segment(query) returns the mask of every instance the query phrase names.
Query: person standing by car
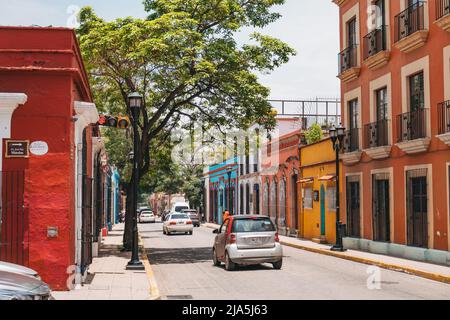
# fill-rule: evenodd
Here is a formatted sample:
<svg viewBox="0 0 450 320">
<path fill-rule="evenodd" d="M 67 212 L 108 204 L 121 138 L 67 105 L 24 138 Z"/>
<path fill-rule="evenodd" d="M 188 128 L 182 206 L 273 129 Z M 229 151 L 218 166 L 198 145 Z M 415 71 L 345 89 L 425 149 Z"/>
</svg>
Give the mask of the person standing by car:
<svg viewBox="0 0 450 320">
<path fill-rule="evenodd" d="M 221 221 L 226 221 L 230 216 L 230 215 L 229 211 L 224 211 L 223 216 L 223 220 Z"/>
</svg>

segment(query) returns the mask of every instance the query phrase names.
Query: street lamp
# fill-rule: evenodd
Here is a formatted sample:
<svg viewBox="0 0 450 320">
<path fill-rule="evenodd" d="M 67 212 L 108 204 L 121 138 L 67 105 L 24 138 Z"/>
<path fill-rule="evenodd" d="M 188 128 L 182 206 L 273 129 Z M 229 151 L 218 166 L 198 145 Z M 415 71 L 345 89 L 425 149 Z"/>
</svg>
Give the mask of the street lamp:
<svg viewBox="0 0 450 320">
<path fill-rule="evenodd" d="M 340 172 L 340 165 L 339 154 L 342 148 L 345 135 L 345 127 L 344 129 L 341 124 L 336 128 L 334 125 L 329 131 L 330 136 L 333 144 L 333 147 L 336 153 L 336 244 L 330 250 L 335 251 L 344 252 L 345 250 L 343 244 L 342 224 L 340 220 L 340 178 L 339 180 Z"/>
<path fill-rule="evenodd" d="M 232 166 L 227 168 L 228 182 L 228 210 L 231 214 L 232 213 L 231 206 L 232 208 L 231 195 L 231 177 L 233 170 Z"/>
<path fill-rule="evenodd" d="M 126 268 L 128 270 L 145 270 L 145 267 L 139 259 L 138 240 L 137 211 L 138 196 L 139 162 L 140 157 L 139 142 L 139 136 L 138 127 L 139 119 L 143 102 L 143 97 L 139 93 L 135 92 L 128 95 L 128 103 L 133 119 L 133 127 L 134 151 L 129 155 L 131 160 L 133 161 L 133 173 L 132 195 L 133 199 L 131 207 L 133 216 L 132 223 L 132 256 Z"/>
</svg>

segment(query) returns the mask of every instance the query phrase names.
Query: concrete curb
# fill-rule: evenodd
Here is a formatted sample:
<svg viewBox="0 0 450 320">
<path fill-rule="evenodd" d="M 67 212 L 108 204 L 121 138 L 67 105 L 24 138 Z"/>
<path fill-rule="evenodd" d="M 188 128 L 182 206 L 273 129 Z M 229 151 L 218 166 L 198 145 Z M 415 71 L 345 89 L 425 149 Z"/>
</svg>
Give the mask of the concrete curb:
<svg viewBox="0 0 450 320">
<path fill-rule="evenodd" d="M 450 276 L 443 275 L 424 271 L 407 267 L 378 261 L 369 259 L 351 256 L 347 255 L 344 253 L 335 252 L 328 250 L 313 248 L 281 241 L 280 243 L 285 246 L 294 248 L 306 251 L 325 255 L 343 259 L 364 264 L 377 266 L 384 269 L 400 272 L 417 276 L 431 280 L 448 284 L 450 284 Z M 210 224 L 203 225 L 208 228 L 213 229 L 218 227 Z"/>
<path fill-rule="evenodd" d="M 374 265 L 384 269 L 405 273 L 440 282 L 450 284 L 450 277 L 445 275 L 437 274 L 415 269 L 403 266 L 381 262 L 379 261 L 363 258 L 351 256 L 347 255 L 344 253 L 335 252 L 322 249 L 317 249 L 295 244 L 288 243 L 281 240 L 282 245 L 306 251 L 335 257 L 351 261 L 369 265 Z"/>
<path fill-rule="evenodd" d="M 139 237 L 140 256 L 143 263 L 144 264 L 150 286 L 150 298 L 147 300 L 160 300 L 161 298 L 158 286 L 157 285 L 156 279 L 147 255 L 143 242 L 142 238 L 139 233 L 138 237 Z"/>
</svg>

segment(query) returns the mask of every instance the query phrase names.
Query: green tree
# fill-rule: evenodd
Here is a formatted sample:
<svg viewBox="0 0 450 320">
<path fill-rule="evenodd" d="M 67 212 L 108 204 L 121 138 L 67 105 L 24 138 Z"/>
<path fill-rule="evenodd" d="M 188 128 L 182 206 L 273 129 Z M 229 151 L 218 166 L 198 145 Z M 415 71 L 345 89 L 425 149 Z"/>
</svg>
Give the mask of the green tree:
<svg viewBox="0 0 450 320">
<path fill-rule="evenodd" d="M 90 7 L 83 8 L 80 13 L 80 26 L 77 32 L 83 57 L 89 74 L 95 97 L 96 103 L 107 104 L 107 109 L 132 115 L 126 103 L 128 93 L 137 91 L 144 95 L 143 115 L 135 121 L 139 127 L 139 138 L 142 154 L 139 160 L 141 172 L 140 180 L 150 171 L 152 142 L 161 138 L 161 132 L 169 132 L 180 123 L 180 119 L 185 118 L 204 123 L 205 127 L 216 126 L 225 130 L 234 127 L 247 127 L 253 123 L 263 123 L 268 128 L 273 128 L 276 119 L 270 114 L 271 107 L 268 101 L 269 89 L 259 83 L 255 72 L 269 72 L 287 62 L 295 52 L 286 44 L 277 39 L 257 33 L 251 34 L 251 44 L 238 46 L 233 35 L 244 27 L 265 27 L 280 16 L 272 12 L 273 6 L 283 4 L 285 0 L 148 0 L 144 2 L 149 17 L 145 20 L 128 17 L 108 22 L 98 17 Z M 124 248 L 131 249 L 131 195 L 128 191 L 127 216 L 124 237 Z"/>
<path fill-rule="evenodd" d="M 315 123 L 316 124 L 312 125 L 310 129 L 305 132 L 305 137 L 308 144 L 311 144 L 319 141 L 323 139 L 323 132 L 322 128 L 319 124 Z"/>
</svg>

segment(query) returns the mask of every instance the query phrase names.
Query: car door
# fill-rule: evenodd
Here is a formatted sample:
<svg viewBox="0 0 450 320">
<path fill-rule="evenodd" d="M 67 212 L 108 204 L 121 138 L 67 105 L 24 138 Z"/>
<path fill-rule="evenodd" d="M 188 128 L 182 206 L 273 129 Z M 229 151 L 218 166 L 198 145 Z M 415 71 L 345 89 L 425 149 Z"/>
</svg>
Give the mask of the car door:
<svg viewBox="0 0 450 320">
<path fill-rule="evenodd" d="M 222 260 L 225 254 L 225 248 L 227 235 L 229 220 L 228 218 L 222 225 L 220 229 L 219 228 L 219 233 L 216 238 L 216 244 L 217 256 Z"/>
</svg>

